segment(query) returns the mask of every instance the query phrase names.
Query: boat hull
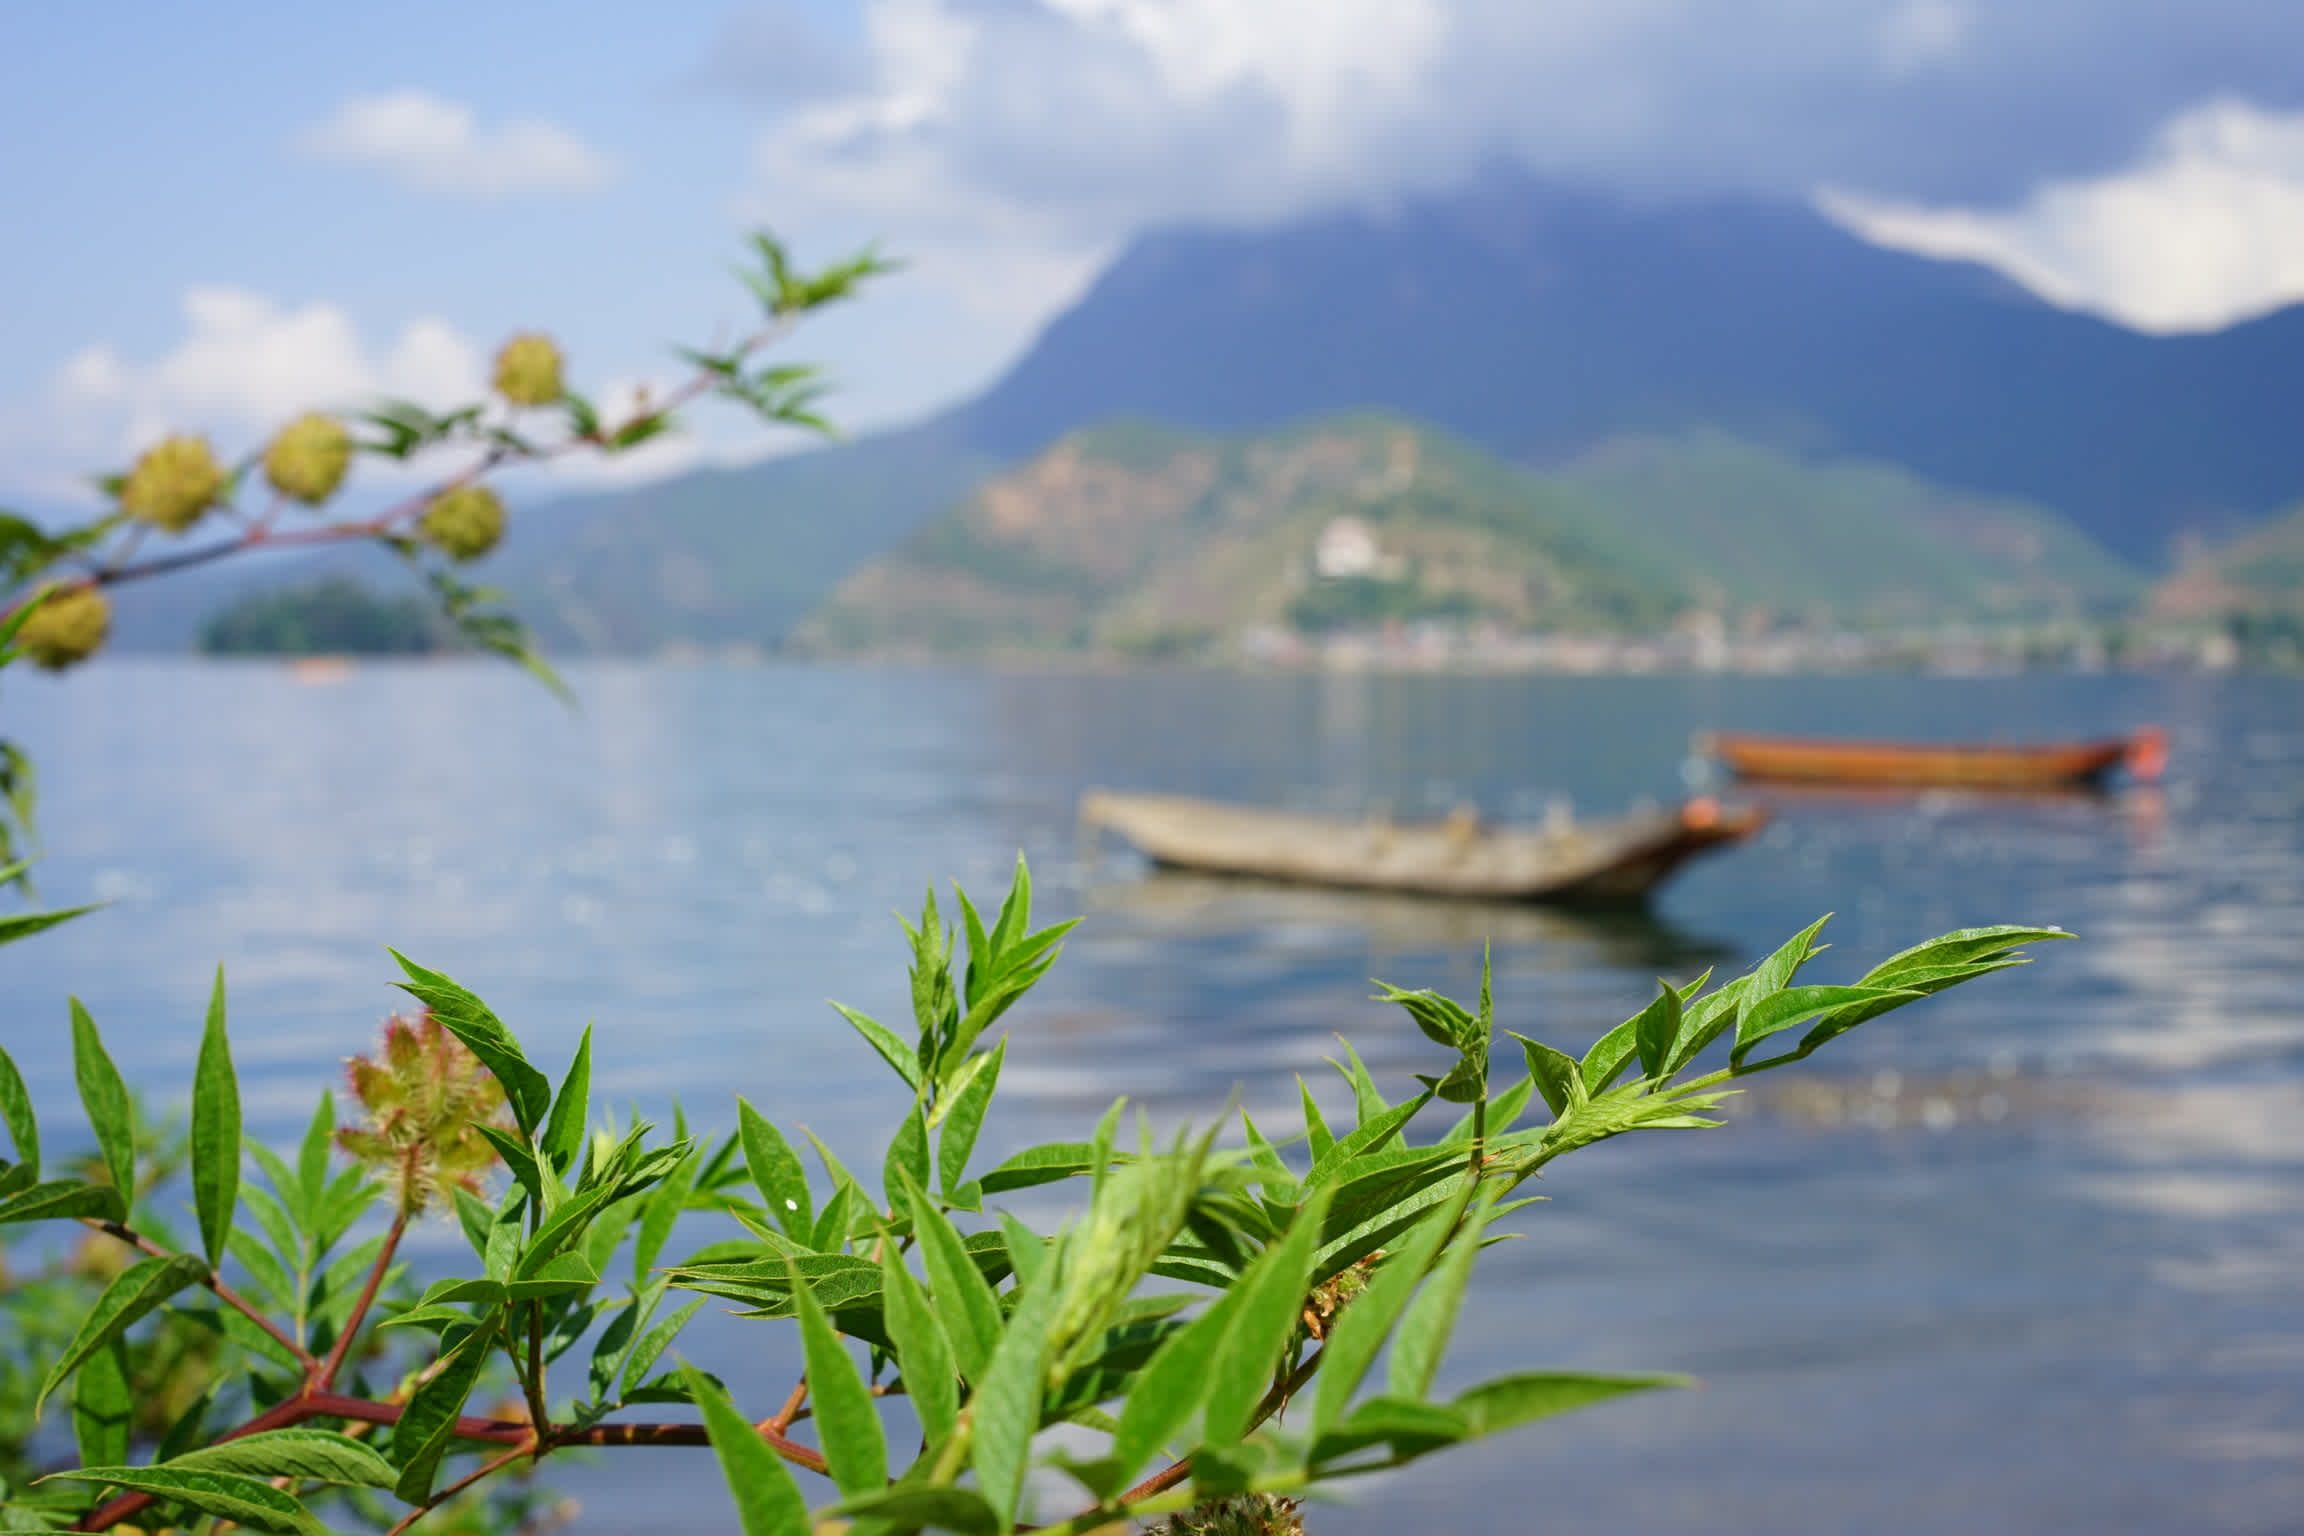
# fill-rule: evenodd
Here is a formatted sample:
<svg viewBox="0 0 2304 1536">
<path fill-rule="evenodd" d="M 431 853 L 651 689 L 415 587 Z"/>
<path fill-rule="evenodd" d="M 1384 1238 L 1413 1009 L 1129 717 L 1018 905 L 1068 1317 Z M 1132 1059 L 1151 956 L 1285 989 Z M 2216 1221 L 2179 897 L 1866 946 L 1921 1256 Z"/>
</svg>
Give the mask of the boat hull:
<svg viewBox="0 0 2304 1536">
<path fill-rule="evenodd" d="M 2152 776 L 2141 769 L 2154 750 L 2149 736 L 2092 742 L 2025 745 L 1954 745 L 1853 741 L 1721 733 L 1705 738 L 1699 745 L 1739 778 L 1755 781 L 1991 789 L 2034 789 L 2099 786 L 2124 765 L 2141 777 Z"/>
<path fill-rule="evenodd" d="M 1748 838 L 1767 820 L 1762 810 L 1725 811 L 1712 802 L 1561 828 L 1480 828 L 1463 821 L 1398 823 L 1285 813 L 1180 797 L 1092 792 L 1081 803 L 1083 825 L 1114 829 L 1162 867 L 1363 890 L 1585 906 L 1634 906 L 1687 860 Z"/>
</svg>

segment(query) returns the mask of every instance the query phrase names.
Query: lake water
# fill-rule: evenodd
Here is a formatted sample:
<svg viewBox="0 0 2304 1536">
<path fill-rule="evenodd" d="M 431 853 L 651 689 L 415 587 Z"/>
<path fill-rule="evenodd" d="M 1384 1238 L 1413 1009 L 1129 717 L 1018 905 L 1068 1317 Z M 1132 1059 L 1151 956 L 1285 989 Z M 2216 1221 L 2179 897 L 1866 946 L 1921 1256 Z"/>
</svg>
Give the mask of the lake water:
<svg viewBox="0 0 2304 1536">
<path fill-rule="evenodd" d="M 1365 1485 L 1312 1521 L 1321 1536 L 1400 1530 L 2294 1531 L 2304 1486 L 2304 683 L 2251 678 L 1402 678 L 602 666 L 575 670 L 576 714 L 506 668 L 366 667 L 338 686 L 301 686 L 274 668 L 120 662 L 59 682 L 8 675 L 5 724 L 44 768 L 45 895 L 114 906 L 4 954 L 7 1044 L 60 1124 L 72 1105 L 63 997 L 78 992 L 135 1078 L 163 1102 L 184 1094 L 211 973 L 224 963 L 251 1127 L 283 1139 L 394 1002 L 386 943 L 473 986 L 556 1073 L 587 1019 L 599 1021 L 595 1091 L 723 1128 L 736 1093 L 863 1160 L 899 1111 L 885 1070 L 824 1005 L 831 996 L 893 1021 L 906 1015 L 903 938 L 891 914 L 940 879 L 994 895 L 1019 848 L 1033 860 L 1045 915 L 1089 914 L 1044 989 L 1019 1011 L 985 1155 L 1079 1131 L 1122 1089 L 1167 1121 L 1215 1112 L 1231 1092 L 1280 1119 L 1301 1071 L 1333 1107 L 1346 1102 L 1323 1061 L 1344 1031 L 1396 1092 L 1432 1055 L 1405 1018 L 1368 1001 L 1368 978 L 1472 992 L 1482 938 L 1494 939 L 1500 1022 L 1576 1049 L 1639 1006 L 1662 975 L 1744 967 L 1815 915 L 1839 912 L 1807 980 L 1846 980 L 1891 949 L 1951 927 L 1994 921 L 2063 923 L 2083 940 L 2041 948 L 2038 963 L 1879 1021 L 1737 1104 L 1727 1129 L 1620 1139 L 1557 1164 L 1517 1241 L 1482 1260 L 1449 1375 L 1554 1367 L 1690 1371 L 1703 1387 L 1609 1404 Z M 1687 870 L 1641 923 L 1157 879 L 1117 849 L 1084 859 L 1072 811 L 1093 784 L 1423 812 L 1469 799 L 1494 816 L 1539 816 L 1555 795 L 1594 815 L 1681 793 L 1689 732 L 1706 727 L 2008 738 L 2109 734 L 2154 719 L 2172 732 L 2165 788 L 2098 801 L 1766 795 L 1778 819 L 1758 841 Z M 684 1529 L 733 1523 L 700 1456 L 633 1452 L 551 1477 L 585 1501 L 589 1532 L 664 1528 L 647 1508 L 677 1487 Z M 708 1320 L 690 1339 L 699 1358 L 757 1361 L 746 1399 L 779 1394 L 791 1359 L 782 1327 Z M 460 1241 L 431 1227 L 417 1260 L 452 1261 Z"/>
</svg>

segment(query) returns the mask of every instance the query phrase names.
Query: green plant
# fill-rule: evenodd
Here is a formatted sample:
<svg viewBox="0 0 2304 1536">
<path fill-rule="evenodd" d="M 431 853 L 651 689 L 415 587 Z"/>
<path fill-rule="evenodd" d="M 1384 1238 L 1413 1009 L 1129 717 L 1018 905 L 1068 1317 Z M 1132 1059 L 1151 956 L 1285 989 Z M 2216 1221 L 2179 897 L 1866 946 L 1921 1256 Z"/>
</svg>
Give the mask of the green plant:
<svg viewBox="0 0 2304 1536">
<path fill-rule="evenodd" d="M 1738 1079 L 1801 1059 L 1861 1022 L 2025 958 L 2015 946 L 2069 936 L 2054 928 L 1996 927 L 1953 932 L 1888 958 L 1851 985 L 1796 985 L 1822 920 L 1734 981 L 1661 983 L 1655 1001 L 1576 1057 L 1517 1033 L 1522 1070 L 1492 1093 L 1495 1012 L 1485 972 L 1477 1004 L 1385 986 L 1438 1050 L 1417 1092 L 1390 1099 L 1346 1045 L 1353 1124 L 1332 1127 L 1301 1083 L 1302 1128 L 1274 1138 L 1241 1113 L 1242 1146 L 1218 1148 L 1213 1129 L 1125 1146 L 1117 1102 L 1084 1140 L 1034 1146 L 986 1169 L 973 1159 L 1009 1046 L 993 1029 L 1052 966 L 1070 922 L 1035 930 L 1023 863 L 991 922 L 961 893 L 957 928 L 929 901 L 910 934 L 913 1026 L 907 1037 L 845 1006 L 839 1011 L 901 1083 L 876 1191 L 810 1136 L 821 1174 L 809 1177 L 793 1139 L 740 1098 L 734 1128 L 717 1137 L 593 1126 L 589 1031 L 556 1087 L 479 997 L 449 978 L 395 955 L 423 1014 L 351 1074 L 364 1122 L 337 1133 L 325 1099 L 294 1165 L 242 1138 L 219 976 L 190 1099 L 189 1176 L 195 1242 L 164 1242 L 144 1183 L 132 1104 L 84 1009 L 71 1011 L 77 1082 L 101 1151 L 95 1170 L 42 1180 L 35 1114 L 12 1064 L 0 1054 L 0 1107 L 17 1159 L 0 1167 L 0 1222 L 77 1222 L 137 1255 L 77 1317 L 35 1397 L 73 1396 L 82 1464 L 4 1495 L 16 1528 L 190 1525 L 207 1516 L 262 1530 L 320 1530 L 316 1508 L 405 1531 L 453 1496 L 572 1446 L 713 1445 L 748 1535 L 807 1532 L 826 1517 L 872 1532 L 1017 1529 L 1035 1456 L 1078 1487 L 1077 1506 L 1042 1529 L 1081 1533 L 1133 1517 L 1187 1515 L 1174 1530 L 1292 1529 L 1294 1494 L 1674 1378 L 1546 1372 L 1508 1374 L 1439 1400 L 1433 1386 L 1473 1265 L 1522 1185 L 1564 1154 L 1633 1129 L 1699 1127 Z M 119 1343 L 187 1316 L 210 1332 L 218 1352 L 205 1405 L 142 1462 L 97 1410 L 137 1385 L 111 1370 Z M 737 1408 L 728 1385 L 673 1353 L 681 1328 L 713 1298 L 797 1327 L 806 1371 L 779 1408 Z M 477 1269 L 387 1301 L 407 1226 L 430 1205 L 454 1210 Z M 998 1203 L 1014 1191 L 1073 1180 L 1083 1185 L 1078 1219 L 1042 1232 Z M 732 1235 L 662 1263 L 684 1212 L 728 1222 Z M 1086 1451 L 1034 1445 L 1059 1423 L 1103 1437 Z M 486 1152 L 511 1175 L 500 1198 L 473 1187 Z M 702 1422 L 630 1420 L 635 1408 L 692 1405 Z M 519 1408 L 466 1412 L 493 1377 Z M 1436 1137 L 1412 1137 L 1436 1105 L 1460 1112 Z M 795 1468 L 830 1480 L 813 1516 Z M 1717 1041 L 1727 1063 L 1693 1071 Z"/>
</svg>

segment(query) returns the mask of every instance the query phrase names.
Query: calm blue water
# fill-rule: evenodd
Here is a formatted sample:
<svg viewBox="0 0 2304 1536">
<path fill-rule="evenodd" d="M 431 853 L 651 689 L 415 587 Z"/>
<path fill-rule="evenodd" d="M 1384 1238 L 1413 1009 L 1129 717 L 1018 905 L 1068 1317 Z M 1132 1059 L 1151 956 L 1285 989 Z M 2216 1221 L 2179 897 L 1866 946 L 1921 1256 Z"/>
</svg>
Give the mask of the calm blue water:
<svg viewBox="0 0 2304 1536">
<path fill-rule="evenodd" d="M 1726 1130 L 1610 1142 L 1557 1166 L 1515 1242 L 1482 1262 L 1453 1374 L 1548 1366 L 1689 1370 L 1705 1385 L 1580 1414 L 1358 1490 L 1313 1523 L 1323 1536 L 1434 1528 L 1936 1532 L 2294 1530 L 2304 1495 L 2304 737 L 2304 685 L 2277 679 L 1400 679 L 629 667 L 579 669 L 576 715 L 506 669 L 405 666 L 314 688 L 269 668 L 119 662 L 56 683 L 9 674 L 4 722 L 45 768 L 45 895 L 112 909 L 3 954 L 6 1042 L 59 1122 L 72 1105 L 63 997 L 77 991 L 156 1100 L 182 1096 L 211 972 L 224 963 L 251 1121 L 284 1138 L 395 1001 L 387 943 L 479 990 L 553 1069 L 597 1019 L 596 1084 L 646 1110 L 726 1124 L 735 1092 L 866 1162 L 897 1109 L 885 1071 L 824 1006 L 831 996 L 892 1020 L 906 1013 L 899 908 L 936 878 L 995 892 L 1019 848 L 1032 858 L 1046 915 L 1090 914 L 1045 989 L 1020 1011 L 987 1152 L 1072 1133 L 1124 1087 L 1168 1120 L 1213 1112 L 1233 1090 L 1277 1118 L 1301 1071 L 1327 1099 L 1338 1030 L 1397 1085 L 1430 1058 L 1413 1027 L 1366 1000 L 1368 977 L 1470 991 L 1491 937 L 1505 1023 L 1576 1048 L 1640 1005 L 1659 975 L 1745 964 L 1827 909 L 1837 945 L 1808 975 L 1838 981 L 1911 940 L 1970 922 L 2049 921 L 2082 933 L 2021 970 L 1879 1022 L 1745 1101 Z M 1118 849 L 1084 859 L 1072 808 L 1092 784 L 1421 812 L 1472 799 L 1494 815 L 1538 815 L 1556 794 L 1592 815 L 1680 794 L 1688 733 L 1709 726 L 1972 737 L 2102 735 L 2148 719 L 2170 727 L 2175 754 L 2164 792 L 2094 802 L 1775 796 L 1771 830 L 1668 886 L 1652 922 L 1626 924 L 1152 878 Z M 606 1464 L 559 1473 L 597 1532 L 644 1528 L 644 1502 L 692 1486 L 700 1529 L 727 1524 L 706 1464 L 664 1459 L 637 1489 Z M 758 1396 L 779 1392 L 789 1362 L 776 1329 L 707 1322 L 694 1352 L 759 1360 Z M 432 1230 L 419 1262 L 451 1260 L 457 1240 Z"/>
</svg>

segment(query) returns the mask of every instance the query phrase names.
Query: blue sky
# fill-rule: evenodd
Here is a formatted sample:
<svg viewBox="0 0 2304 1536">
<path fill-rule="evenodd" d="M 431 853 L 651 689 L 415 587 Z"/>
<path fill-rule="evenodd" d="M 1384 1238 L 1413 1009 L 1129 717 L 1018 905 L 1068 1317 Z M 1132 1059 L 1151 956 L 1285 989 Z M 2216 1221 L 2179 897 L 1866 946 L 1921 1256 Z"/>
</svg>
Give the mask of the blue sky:
<svg viewBox="0 0 2304 1536">
<path fill-rule="evenodd" d="M 445 401 L 473 382 L 504 333 L 538 325 L 563 338 L 579 385 L 609 392 L 673 375 L 661 349 L 749 319 L 727 268 L 747 227 L 773 225 L 808 259 L 878 237 L 911 267 L 792 345 L 836 371 L 835 414 L 855 428 L 898 422 L 959 398 L 996 374 L 1138 228 L 1176 220 L 1240 224 L 1443 185 L 1498 154 L 1549 174 L 1646 193 L 1729 191 L 1802 198 L 1884 244 L 1991 261 L 2052 299 L 2155 330 L 2202 329 L 2304 297 L 2304 10 L 2245 0 L 1139 0 L 785 0 L 755 6 L 208 4 L 196 6 L 12 6 L 0 22 L 0 178 L 12 234 L 0 255 L 0 496 L 49 504 L 166 428 L 191 427 L 241 447 L 300 405 L 349 403 L 389 388 Z M 731 416 L 627 469 L 639 475 L 758 455 L 774 442 Z"/>
</svg>

